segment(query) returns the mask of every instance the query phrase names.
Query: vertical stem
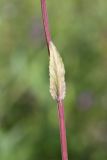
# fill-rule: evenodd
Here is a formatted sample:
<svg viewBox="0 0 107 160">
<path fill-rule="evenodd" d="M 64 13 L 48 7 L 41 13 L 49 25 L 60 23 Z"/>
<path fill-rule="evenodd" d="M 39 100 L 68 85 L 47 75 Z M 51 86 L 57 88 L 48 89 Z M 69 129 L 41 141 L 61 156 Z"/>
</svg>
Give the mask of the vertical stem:
<svg viewBox="0 0 107 160">
<path fill-rule="evenodd" d="M 58 112 L 59 118 L 60 134 L 61 147 L 62 153 L 62 160 L 68 160 L 67 148 L 66 135 L 65 121 L 64 116 L 64 107 L 63 102 L 62 100 L 58 100 Z M 49 52 L 49 44 L 51 40 L 51 36 L 49 28 L 48 17 L 47 9 L 46 4 L 46 0 L 41 0 L 41 5 L 42 15 L 44 28 L 47 45 L 48 49 Z"/>
<path fill-rule="evenodd" d="M 64 112 L 64 108 L 63 101 L 58 101 L 58 110 L 59 120 L 60 134 L 61 147 L 62 155 L 62 160 L 68 160 L 67 148 L 66 133 L 65 123 Z"/>
<path fill-rule="evenodd" d="M 49 28 L 48 16 L 46 4 L 46 0 L 41 0 L 41 5 L 42 15 L 44 28 L 45 34 L 47 45 L 48 49 L 49 47 L 49 43 L 51 40 L 51 36 Z"/>
</svg>

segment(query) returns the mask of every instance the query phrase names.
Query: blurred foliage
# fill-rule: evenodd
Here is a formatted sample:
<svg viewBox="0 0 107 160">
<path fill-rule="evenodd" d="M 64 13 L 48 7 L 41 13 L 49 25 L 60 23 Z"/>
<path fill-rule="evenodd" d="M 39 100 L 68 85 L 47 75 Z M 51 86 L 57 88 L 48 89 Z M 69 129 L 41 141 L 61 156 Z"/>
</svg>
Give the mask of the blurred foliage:
<svg viewBox="0 0 107 160">
<path fill-rule="evenodd" d="M 45 42 L 41 16 L 41 12 L 40 1 L 20 0 L 0 0 L 0 160 L 61 160 L 59 133 L 56 104 L 52 100 L 49 93 L 48 58 L 47 50 Z M 65 101 L 65 112 L 68 144 L 69 160 L 107 160 L 107 80 L 107 2 L 104 0 L 58 0 L 54 0 L 52 1 L 47 1 L 51 29 L 53 40 L 58 48 L 64 60 L 66 71 L 67 93 Z"/>
</svg>

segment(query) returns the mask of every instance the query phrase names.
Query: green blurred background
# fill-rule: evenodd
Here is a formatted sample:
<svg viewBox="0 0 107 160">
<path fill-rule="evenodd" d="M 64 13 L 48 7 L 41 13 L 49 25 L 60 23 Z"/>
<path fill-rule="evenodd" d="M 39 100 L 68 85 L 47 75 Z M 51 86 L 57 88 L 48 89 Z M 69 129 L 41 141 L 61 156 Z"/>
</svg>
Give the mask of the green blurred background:
<svg viewBox="0 0 107 160">
<path fill-rule="evenodd" d="M 59 132 L 56 103 L 52 99 L 49 92 L 48 55 L 44 35 L 41 14 L 40 0 L 0 0 L 0 160 L 61 160 Z M 62 57 L 65 64 L 66 74 L 67 92 L 65 102 L 65 114 L 67 133 L 69 160 L 107 160 L 107 0 L 47 0 L 50 24 L 53 40 L 61 54 Z"/>
</svg>

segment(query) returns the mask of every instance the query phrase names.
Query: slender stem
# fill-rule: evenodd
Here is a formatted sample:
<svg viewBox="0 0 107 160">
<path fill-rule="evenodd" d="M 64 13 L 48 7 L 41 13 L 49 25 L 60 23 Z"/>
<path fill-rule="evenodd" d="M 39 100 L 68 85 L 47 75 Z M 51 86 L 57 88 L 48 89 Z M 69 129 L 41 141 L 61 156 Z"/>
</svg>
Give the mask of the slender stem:
<svg viewBox="0 0 107 160">
<path fill-rule="evenodd" d="M 59 120 L 60 134 L 61 147 L 62 155 L 62 160 L 68 160 L 67 146 L 66 133 L 65 123 L 64 112 L 64 106 L 63 101 L 58 101 L 58 110 Z"/>
<path fill-rule="evenodd" d="M 48 49 L 49 49 L 49 43 L 51 40 L 51 36 L 49 27 L 48 16 L 46 4 L 46 0 L 41 0 L 41 5 L 42 15 L 44 28 L 46 40 Z"/>
<path fill-rule="evenodd" d="M 64 108 L 63 101 L 59 100 L 57 101 L 58 105 L 58 112 L 59 118 L 60 134 L 61 147 L 62 153 L 62 160 L 68 160 L 67 148 L 66 135 L 65 121 L 64 116 Z M 41 5 L 42 15 L 44 28 L 47 45 L 48 49 L 49 52 L 49 44 L 51 40 L 51 36 L 49 28 L 48 17 L 47 9 L 46 4 L 46 0 L 41 0 Z"/>
</svg>

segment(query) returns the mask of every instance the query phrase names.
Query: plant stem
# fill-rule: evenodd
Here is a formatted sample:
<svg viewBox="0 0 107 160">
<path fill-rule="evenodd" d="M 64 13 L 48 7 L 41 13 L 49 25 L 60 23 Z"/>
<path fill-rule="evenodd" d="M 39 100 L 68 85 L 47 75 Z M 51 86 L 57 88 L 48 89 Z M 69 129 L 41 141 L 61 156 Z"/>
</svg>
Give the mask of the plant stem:
<svg viewBox="0 0 107 160">
<path fill-rule="evenodd" d="M 61 147 L 62 153 L 62 160 L 68 160 L 67 146 L 66 135 L 65 121 L 64 114 L 64 105 L 62 100 L 57 102 L 58 104 L 58 110 L 59 120 L 60 134 Z"/>
<path fill-rule="evenodd" d="M 47 42 L 48 52 L 49 50 L 49 43 L 51 40 L 51 36 L 49 28 L 48 16 L 46 4 L 46 0 L 41 0 L 41 5 L 42 15 L 44 28 L 46 41 Z"/>
<path fill-rule="evenodd" d="M 58 100 L 57 102 L 58 106 L 58 112 L 59 120 L 60 136 L 61 145 L 62 155 L 62 160 L 68 160 L 67 148 L 66 135 L 65 121 L 64 116 L 64 105 L 62 100 Z M 48 17 L 47 9 L 46 4 L 46 0 L 41 0 L 41 5 L 42 15 L 44 28 L 46 41 L 47 43 L 48 51 L 49 53 L 49 44 L 51 40 L 51 36 L 49 28 Z"/>
</svg>

